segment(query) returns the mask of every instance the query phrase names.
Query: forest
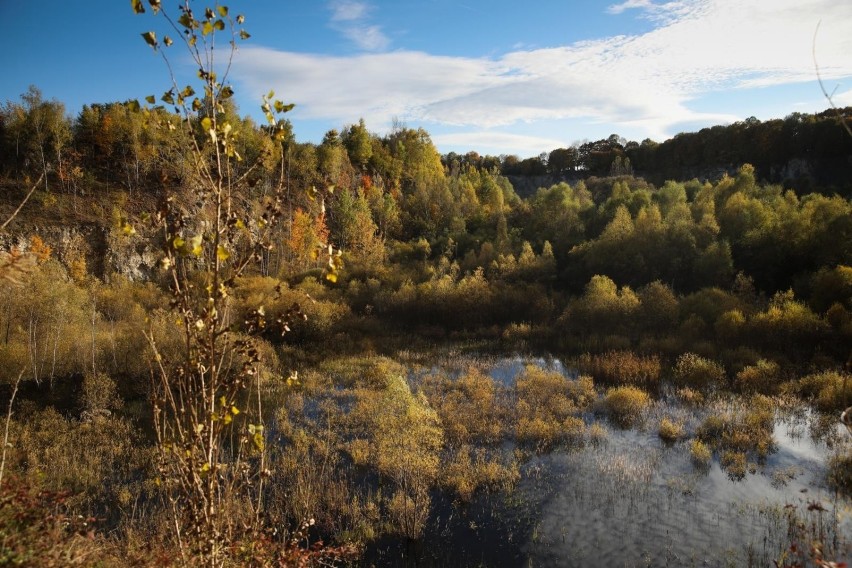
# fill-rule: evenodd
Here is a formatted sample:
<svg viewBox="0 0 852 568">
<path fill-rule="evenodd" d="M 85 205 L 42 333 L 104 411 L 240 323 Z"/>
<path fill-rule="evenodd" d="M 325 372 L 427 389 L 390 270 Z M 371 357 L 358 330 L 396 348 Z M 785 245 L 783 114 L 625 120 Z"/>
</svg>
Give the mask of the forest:
<svg viewBox="0 0 852 568">
<path fill-rule="evenodd" d="M 286 114 L 292 108 L 270 93 L 262 102 L 264 125 L 240 114 L 231 92 L 201 60 L 198 84 L 138 100 L 88 104 L 74 117 L 36 87 L 0 107 L 0 334 L 0 408 L 6 410 L 0 481 L 0 563 L 25 566 L 229 565 L 478 565 L 489 557 L 464 557 L 436 534 L 436 516 L 450 514 L 471 530 L 485 505 L 515 512 L 548 455 L 580 456 L 631 432 L 649 432 L 656 446 L 685 455 L 689 472 L 723 471 L 733 485 L 764 474 L 781 444 L 775 423 L 787 415 L 806 416 L 827 449 L 818 466 L 820 495 L 833 498 L 827 537 L 816 489 L 806 507 L 778 511 L 787 528 L 764 558 L 786 566 L 828 566 L 850 552 L 849 518 L 840 512 L 852 493 L 852 444 L 838 417 L 852 402 L 852 138 L 845 132 L 852 108 L 718 126 L 659 142 L 628 142 L 617 135 L 532 157 L 440 154 L 426 131 L 399 125 L 383 136 L 370 131 L 363 120 L 328 132 L 320 144 L 296 141 Z M 202 15 L 182 9 L 177 26 L 204 48 L 207 36 L 243 26 L 240 18 L 221 6 Z M 518 357 L 522 368 L 508 381 L 498 380 L 485 363 Z M 516 530 L 543 551 L 534 514 L 524 510 Z M 425 557 L 422 542 L 449 547 L 448 557 Z M 559 360 L 568 373 L 530 362 Z M 169 43 L 142 36 L 155 50 Z M 619 475 L 641 475 L 622 463 Z"/>
</svg>

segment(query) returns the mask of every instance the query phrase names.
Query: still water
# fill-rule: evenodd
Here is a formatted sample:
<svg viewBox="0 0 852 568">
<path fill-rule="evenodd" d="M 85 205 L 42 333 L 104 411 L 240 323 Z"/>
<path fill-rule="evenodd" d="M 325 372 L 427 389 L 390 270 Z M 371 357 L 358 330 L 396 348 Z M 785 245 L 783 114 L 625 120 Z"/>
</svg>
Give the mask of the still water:
<svg viewBox="0 0 852 568">
<path fill-rule="evenodd" d="M 667 445 L 659 437 L 655 426 L 663 415 L 681 418 L 689 435 L 712 409 L 687 408 L 665 398 L 655 404 L 632 430 L 611 426 L 603 416 L 585 415 L 587 423 L 598 422 L 607 432 L 602 442 L 531 457 L 523 463 L 521 479 L 513 491 L 480 496 L 466 506 L 451 503 L 450 497 L 436 492 L 427 535 L 418 543 L 383 540 L 368 548 L 365 565 L 387 566 L 605 566 L 609 567 L 692 566 L 700 567 L 771 566 L 793 544 L 806 551 L 815 540 L 823 543 L 828 559 L 848 562 L 852 555 L 852 502 L 835 494 L 826 484 L 826 462 L 834 447 L 850 443 L 838 424 L 820 425 L 817 415 L 804 408 L 777 410 L 773 434 L 776 450 L 742 479 L 732 479 L 719 465 L 716 455 L 707 467 L 697 466 L 691 461 L 688 440 Z M 528 363 L 536 364 L 575 379 L 576 373 L 555 360 L 513 358 L 491 361 L 487 368 L 494 380 L 509 385 Z"/>
</svg>

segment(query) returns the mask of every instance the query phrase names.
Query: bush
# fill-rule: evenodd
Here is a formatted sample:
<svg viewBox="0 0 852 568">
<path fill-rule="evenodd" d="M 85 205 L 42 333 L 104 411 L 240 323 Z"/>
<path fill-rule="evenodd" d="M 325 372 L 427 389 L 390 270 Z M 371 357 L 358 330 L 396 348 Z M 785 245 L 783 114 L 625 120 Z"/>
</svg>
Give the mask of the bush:
<svg viewBox="0 0 852 568">
<path fill-rule="evenodd" d="M 747 458 L 745 453 L 740 451 L 724 450 L 720 459 L 720 463 L 727 472 L 730 478 L 738 480 L 744 478 L 747 472 Z"/>
<path fill-rule="evenodd" d="M 570 400 L 579 408 L 587 408 L 597 397 L 597 392 L 592 377 L 583 375 L 574 380 L 568 381 L 567 388 L 567 394 Z"/>
<path fill-rule="evenodd" d="M 712 457 L 712 453 L 709 447 L 705 443 L 698 439 L 694 439 L 690 444 L 690 454 L 694 464 L 705 467 L 709 464 Z"/>
<path fill-rule="evenodd" d="M 595 422 L 588 427 L 588 432 L 590 443 L 594 446 L 599 446 L 606 442 L 608 435 L 607 429 L 598 422 Z"/>
<path fill-rule="evenodd" d="M 735 379 L 735 383 L 738 389 L 745 393 L 773 393 L 777 392 L 779 385 L 780 366 L 773 361 L 769 361 L 761 358 L 756 365 L 750 365 L 738 372 Z"/>
<path fill-rule="evenodd" d="M 587 406 L 596 396 L 593 381 L 588 377 L 571 380 L 557 372 L 551 372 L 529 364 L 516 381 L 516 412 L 517 416 L 516 433 L 519 442 L 535 445 L 537 449 L 542 450 L 560 442 L 577 443 L 581 441 L 585 432 L 585 425 L 583 420 L 572 415 L 581 407 Z"/>
<path fill-rule="evenodd" d="M 423 390 L 432 407 L 438 412 L 448 443 L 456 445 L 476 442 L 489 444 L 498 442 L 503 432 L 503 423 L 506 411 L 498 396 L 498 388 L 490 377 L 475 369 L 470 369 L 455 380 L 442 374 L 429 375 L 423 379 Z"/>
<path fill-rule="evenodd" d="M 639 388 L 631 386 L 622 386 L 609 389 L 606 394 L 604 400 L 604 405 L 609 412 L 612 419 L 617 423 L 623 426 L 628 426 L 638 419 L 642 413 L 650 404 L 650 396 L 644 391 Z"/>
<path fill-rule="evenodd" d="M 90 416 L 107 414 L 119 406 L 120 400 L 117 394 L 117 389 L 115 383 L 110 377 L 103 373 L 87 373 L 83 379 L 80 400 L 84 413 Z"/>
<path fill-rule="evenodd" d="M 807 375 L 800 380 L 796 389 L 801 396 L 811 399 L 820 410 L 827 412 L 841 411 L 852 404 L 852 374 L 833 371 L 826 371 Z"/>
<path fill-rule="evenodd" d="M 727 423 L 725 419 L 718 415 L 709 415 L 704 420 L 697 430 L 697 435 L 699 440 L 709 445 L 715 445 L 719 443 L 725 430 Z"/>
<path fill-rule="evenodd" d="M 685 433 L 684 428 L 682 423 L 674 421 L 665 416 L 661 421 L 658 431 L 658 434 L 660 438 L 667 442 L 674 442 L 683 437 Z"/>
<path fill-rule="evenodd" d="M 683 386 L 701 390 L 708 390 L 721 386 L 726 377 L 724 369 L 721 365 L 713 361 L 692 353 L 684 353 L 678 358 L 673 371 L 674 382 L 679 386 Z"/>
</svg>

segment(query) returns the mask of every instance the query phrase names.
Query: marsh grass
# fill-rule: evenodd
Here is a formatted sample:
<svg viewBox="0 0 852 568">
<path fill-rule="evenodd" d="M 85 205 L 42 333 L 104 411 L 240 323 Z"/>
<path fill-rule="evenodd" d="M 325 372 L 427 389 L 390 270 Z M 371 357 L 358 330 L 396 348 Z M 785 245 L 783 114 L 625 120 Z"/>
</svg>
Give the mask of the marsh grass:
<svg viewBox="0 0 852 568">
<path fill-rule="evenodd" d="M 581 355 L 578 361 L 578 367 L 582 373 L 589 375 L 597 382 L 609 385 L 628 385 L 639 386 L 647 389 L 654 388 L 658 385 L 662 369 L 659 357 L 655 355 L 642 356 L 631 351 L 619 350 L 612 350 L 599 354 L 592 354 L 588 353 Z"/>
<path fill-rule="evenodd" d="M 737 399 L 716 401 L 711 411 L 697 428 L 696 435 L 698 441 L 719 452 L 721 466 L 735 479 L 741 479 L 748 472 L 754 472 L 756 468 L 751 459 L 761 464 L 776 448 L 773 432 L 775 421 L 776 400 L 762 395 L 754 395 L 747 400 Z"/>
</svg>

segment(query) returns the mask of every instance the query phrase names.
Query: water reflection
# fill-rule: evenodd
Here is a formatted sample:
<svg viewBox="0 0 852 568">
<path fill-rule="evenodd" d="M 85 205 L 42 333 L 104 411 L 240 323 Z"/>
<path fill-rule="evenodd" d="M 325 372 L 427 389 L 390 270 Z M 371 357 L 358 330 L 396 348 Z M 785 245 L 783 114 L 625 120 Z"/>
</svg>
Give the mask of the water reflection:
<svg viewBox="0 0 852 568">
<path fill-rule="evenodd" d="M 660 438 L 654 426 L 662 415 L 682 418 L 689 436 L 712 409 L 681 406 L 676 400 L 658 401 L 634 430 L 611 427 L 604 418 L 589 414 L 583 417 L 605 431 L 604 442 L 530 457 L 523 465 L 521 481 L 512 493 L 481 496 L 462 509 L 452 504 L 447 496 L 437 494 L 429 531 L 417 547 L 397 542 L 383 542 L 368 551 L 368 564 L 416 566 L 770 566 L 792 542 L 806 548 L 814 538 L 822 540 L 835 561 L 852 559 L 852 503 L 832 493 L 825 484 L 828 443 L 839 439 L 838 430 L 813 438 L 815 416 L 803 409 L 778 411 L 773 429 L 774 449 L 761 463 L 749 464 L 750 473 L 736 481 L 719 466 L 718 455 L 705 467 L 697 467 L 690 457 L 688 439 L 666 445 Z M 575 378 L 577 373 L 556 359 L 527 359 L 518 357 L 489 361 L 486 370 L 493 379 L 508 387 L 529 363 Z M 459 365 L 455 370 L 440 369 L 456 375 L 466 365 Z"/>
</svg>

